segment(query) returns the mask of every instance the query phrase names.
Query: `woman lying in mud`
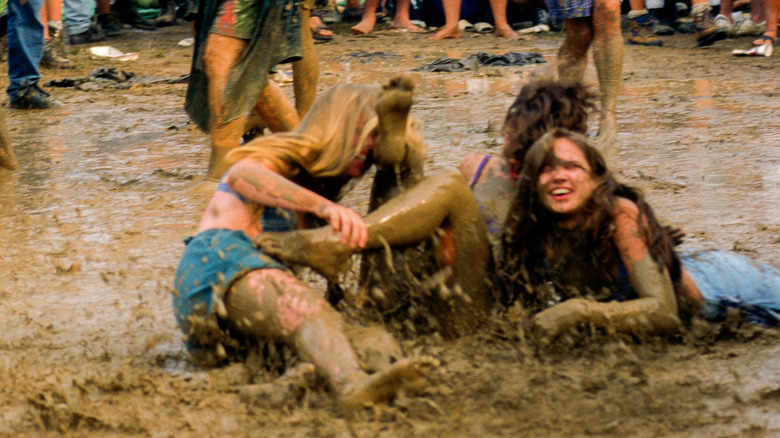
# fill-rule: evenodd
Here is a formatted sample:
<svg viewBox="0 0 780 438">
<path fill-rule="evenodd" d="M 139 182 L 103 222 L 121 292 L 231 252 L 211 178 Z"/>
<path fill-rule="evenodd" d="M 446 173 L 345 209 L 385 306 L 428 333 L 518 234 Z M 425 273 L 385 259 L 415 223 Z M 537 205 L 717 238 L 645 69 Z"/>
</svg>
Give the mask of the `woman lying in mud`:
<svg viewBox="0 0 780 438">
<path fill-rule="evenodd" d="M 189 238 L 176 274 L 173 302 L 178 324 L 187 336 L 187 345 L 196 362 L 208 365 L 222 362 L 232 350 L 242 350 L 242 338 L 288 343 L 303 361 L 309 362 L 339 396 L 340 405 L 347 410 L 392 396 L 400 388 L 413 388 L 420 384 L 419 362 L 399 360 L 386 369 L 369 376 L 359 366 L 355 353 L 344 333 L 340 316 L 330 305 L 296 278 L 286 266 L 255 248 L 254 242 L 269 230 L 289 230 L 298 226 L 305 215 L 313 215 L 327 222 L 341 243 L 349 247 L 364 246 L 366 238 L 366 225 L 357 213 L 331 200 L 349 180 L 359 177 L 373 163 L 421 170 L 424 147 L 408 115 L 413 85 L 408 77 L 397 77 L 380 89 L 349 85 L 336 86 L 319 97 L 296 131 L 258 138 L 231 152 L 227 158 L 232 163 L 209 202 L 194 237 Z"/>
<path fill-rule="evenodd" d="M 531 327 L 543 342 L 549 341 L 573 327 L 594 326 L 617 332 L 636 334 L 664 334 L 678 329 L 678 303 L 683 313 L 699 309 L 706 318 L 721 316 L 725 306 L 739 306 L 754 319 L 761 317 L 763 323 L 776 323 L 780 310 L 780 270 L 735 255 L 714 251 L 683 257 L 681 264 L 670 239 L 639 191 L 616 181 L 599 151 L 581 134 L 557 128 L 544 136 L 528 151 L 514 202 L 502 236 L 499 276 L 502 286 L 532 312 Z"/>
<path fill-rule="evenodd" d="M 385 203 L 364 218 L 368 228 L 366 248 L 379 248 L 415 244 L 438 235 L 438 260 L 450 273 L 446 297 L 435 297 L 435 301 L 445 301 L 447 305 L 427 310 L 438 320 L 438 332 L 450 338 L 473 332 L 496 307 L 497 300 L 492 287 L 493 257 L 500 240 L 500 236 L 524 155 L 532 143 L 553 127 L 562 127 L 586 133 L 588 112 L 595 107 L 595 95 L 582 85 L 564 85 L 544 79 L 524 85 L 508 112 L 505 120 L 503 156 L 470 155 L 459 169 L 447 169 L 425 178 L 420 183 Z M 310 266 L 328 278 L 334 278 L 347 267 L 350 255 L 362 249 L 340 243 L 327 228 L 288 233 L 265 233 L 260 240 L 262 249 L 287 262 Z"/>
</svg>

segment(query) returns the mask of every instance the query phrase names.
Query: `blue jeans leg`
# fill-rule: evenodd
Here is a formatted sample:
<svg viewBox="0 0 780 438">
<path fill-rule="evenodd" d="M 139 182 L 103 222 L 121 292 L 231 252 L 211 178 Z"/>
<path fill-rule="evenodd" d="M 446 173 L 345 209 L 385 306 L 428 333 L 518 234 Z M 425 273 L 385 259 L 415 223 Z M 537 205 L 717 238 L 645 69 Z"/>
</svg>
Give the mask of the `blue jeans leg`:
<svg viewBox="0 0 780 438">
<path fill-rule="evenodd" d="M 63 16 L 65 26 L 69 35 L 74 35 L 87 31 L 91 23 L 94 10 L 94 4 L 93 0 L 64 0 L 64 11 Z"/>
<path fill-rule="evenodd" d="M 18 0 L 9 0 L 7 5 L 8 11 L 8 56 L 9 86 L 6 90 L 11 102 L 18 100 L 19 91 L 37 83 L 41 77 L 38 67 L 43 55 L 44 44 L 43 31 L 43 26 L 40 20 L 40 12 L 44 0 L 28 0 L 23 4 Z"/>
</svg>

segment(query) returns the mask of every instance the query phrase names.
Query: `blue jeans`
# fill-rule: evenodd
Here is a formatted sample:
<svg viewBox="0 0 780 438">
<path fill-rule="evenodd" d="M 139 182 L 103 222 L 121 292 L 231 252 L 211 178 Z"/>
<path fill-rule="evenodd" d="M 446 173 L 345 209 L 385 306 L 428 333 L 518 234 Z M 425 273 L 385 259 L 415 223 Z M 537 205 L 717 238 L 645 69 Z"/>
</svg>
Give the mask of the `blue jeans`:
<svg viewBox="0 0 780 438">
<path fill-rule="evenodd" d="M 44 0 L 28 0 L 22 5 L 19 0 L 9 0 L 7 5 L 8 13 L 8 68 L 10 84 L 6 90 L 11 102 L 19 99 L 18 93 L 24 88 L 37 84 L 41 77 L 38 67 L 43 55 L 44 44 L 43 31 L 43 26 L 40 20 L 40 13 Z"/>
<path fill-rule="evenodd" d="M 93 0 L 64 0 L 63 21 L 69 35 L 74 35 L 87 31 L 92 21 L 93 12 L 94 12 Z"/>
</svg>

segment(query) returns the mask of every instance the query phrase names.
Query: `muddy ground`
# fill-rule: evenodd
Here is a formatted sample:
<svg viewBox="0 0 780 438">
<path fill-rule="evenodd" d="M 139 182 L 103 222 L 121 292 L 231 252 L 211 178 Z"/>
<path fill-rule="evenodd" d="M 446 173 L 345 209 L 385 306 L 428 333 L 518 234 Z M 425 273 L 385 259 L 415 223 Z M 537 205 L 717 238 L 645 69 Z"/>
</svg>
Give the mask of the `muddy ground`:
<svg viewBox="0 0 780 438">
<path fill-rule="evenodd" d="M 261 400 L 241 397 L 245 384 L 270 381 L 272 374 L 241 365 L 201 371 L 190 364 L 172 315 L 170 299 L 172 277 L 186 237 L 194 230 L 206 198 L 193 188 L 203 179 L 208 155 L 208 139 L 189 123 L 183 107 L 186 84 L 137 84 L 128 89 L 82 91 L 71 88 L 48 89 L 67 106 L 49 111 L 5 111 L 21 170 L 0 172 L 0 408 L 0 435 L 45 436 L 441 436 L 777 436 L 780 432 L 780 349 L 778 331 L 749 328 L 736 321 L 719 326 L 700 324 L 694 334 L 647 342 L 602 338 L 540 354 L 528 347 L 501 321 L 468 338 L 447 342 L 433 335 L 403 342 L 407 355 L 431 354 L 443 362 L 428 391 L 420 397 L 404 397 L 349 421 L 336 415 L 331 398 L 319 387 L 299 390 L 296 398 L 270 408 Z M 730 56 L 732 48 L 749 46 L 749 39 L 727 40 L 708 48 L 696 48 L 691 35 L 664 37 L 664 48 L 626 47 L 623 89 L 619 103 L 621 178 L 644 189 L 663 221 L 683 226 L 688 235 L 684 249 L 718 248 L 742 252 L 768 263 L 780 260 L 780 57 L 741 59 Z M 459 41 L 427 42 L 422 35 L 386 31 L 358 39 L 340 29 L 335 41 L 317 46 L 322 63 L 320 88 L 343 82 L 372 84 L 445 55 L 461 59 L 477 52 L 539 51 L 549 63 L 524 67 L 484 68 L 477 72 L 417 74 L 418 90 L 413 111 L 422 121 L 430 152 L 428 171 L 457 164 L 468 152 L 499 152 L 501 121 L 514 95 L 531 74 L 550 74 L 561 34 L 534 35 L 518 41 L 499 40 L 490 35 L 467 34 Z M 139 60 L 126 62 L 91 58 L 84 47 L 70 48 L 77 70 L 43 70 L 44 82 L 54 78 L 81 77 L 96 67 L 117 67 L 143 76 L 174 77 L 188 73 L 192 48 L 176 45 L 191 34 L 185 25 L 149 32 L 133 30 L 107 43 L 126 52 L 140 52 Z M 368 184 L 361 184 L 349 204 L 364 209 Z"/>
</svg>

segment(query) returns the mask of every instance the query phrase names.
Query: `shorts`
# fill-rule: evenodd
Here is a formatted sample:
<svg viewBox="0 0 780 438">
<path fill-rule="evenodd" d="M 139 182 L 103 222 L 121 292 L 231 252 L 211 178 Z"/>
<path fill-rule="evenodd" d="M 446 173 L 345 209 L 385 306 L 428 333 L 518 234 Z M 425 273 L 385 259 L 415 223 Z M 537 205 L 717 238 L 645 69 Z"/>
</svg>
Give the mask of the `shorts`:
<svg viewBox="0 0 780 438">
<path fill-rule="evenodd" d="M 704 252 L 681 256 L 683 267 L 690 274 L 704 299 L 704 305 L 700 312 L 705 319 L 717 320 L 725 316 L 729 308 L 738 308 L 746 321 L 766 326 L 774 326 L 780 322 L 780 270 L 768 265 L 759 263 L 748 257 L 723 251 L 707 251 Z"/>
<path fill-rule="evenodd" d="M 178 325 L 187 336 L 187 346 L 194 355 L 194 351 L 201 348 L 211 350 L 219 340 L 221 328 L 225 324 L 216 317 L 214 305 L 215 300 L 222 300 L 224 294 L 234 282 L 253 270 L 264 269 L 279 269 L 288 271 L 287 267 L 254 247 L 250 238 L 242 231 L 223 229 L 209 229 L 185 240 L 186 246 L 175 275 L 173 302 L 173 308 Z"/>
<path fill-rule="evenodd" d="M 265 22 L 265 16 L 269 11 L 264 1 L 254 0 L 224 0 L 220 5 L 210 29 L 210 33 L 248 40 L 252 39 L 255 27 L 261 22 Z M 297 17 L 297 19 L 289 20 L 283 20 L 284 25 L 281 31 L 283 35 L 288 35 L 288 39 L 292 41 L 299 37 L 301 32 L 300 13 L 301 4 L 299 0 L 283 0 L 286 13 L 285 16 Z"/>
<path fill-rule="evenodd" d="M 552 19 L 565 19 L 591 17 L 593 8 L 593 0 L 546 0 L 545 2 L 549 13 Z"/>
</svg>

